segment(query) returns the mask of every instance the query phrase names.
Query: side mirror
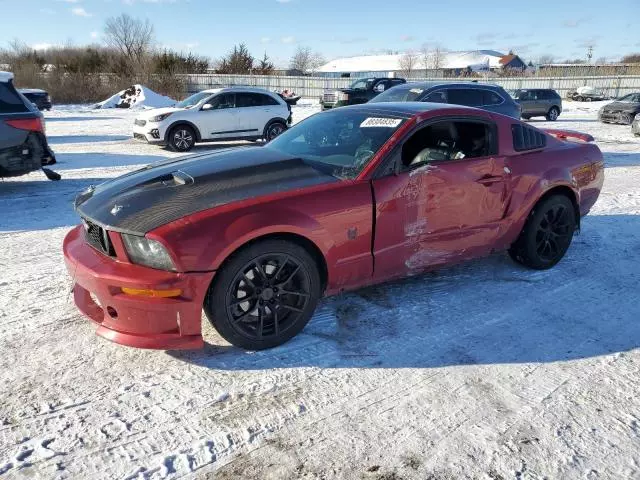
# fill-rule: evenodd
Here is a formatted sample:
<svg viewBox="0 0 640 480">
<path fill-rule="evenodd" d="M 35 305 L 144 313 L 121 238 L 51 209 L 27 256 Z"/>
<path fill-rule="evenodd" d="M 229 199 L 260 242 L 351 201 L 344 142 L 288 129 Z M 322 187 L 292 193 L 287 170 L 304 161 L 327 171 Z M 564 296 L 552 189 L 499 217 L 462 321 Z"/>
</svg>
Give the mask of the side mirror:
<svg viewBox="0 0 640 480">
<path fill-rule="evenodd" d="M 213 108 L 213 106 L 211 104 L 207 103 L 208 104 L 204 104 L 201 110 L 203 111 L 212 110 Z"/>
</svg>

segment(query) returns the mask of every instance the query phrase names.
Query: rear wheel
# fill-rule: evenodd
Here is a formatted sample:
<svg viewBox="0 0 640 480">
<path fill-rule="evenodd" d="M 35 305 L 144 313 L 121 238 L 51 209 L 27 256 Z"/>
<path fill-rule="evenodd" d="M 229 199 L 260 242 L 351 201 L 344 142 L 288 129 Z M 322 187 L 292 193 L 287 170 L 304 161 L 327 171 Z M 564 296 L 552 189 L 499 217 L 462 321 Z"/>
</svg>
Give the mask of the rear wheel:
<svg viewBox="0 0 640 480">
<path fill-rule="evenodd" d="M 310 320 L 321 294 L 320 277 L 316 263 L 310 254 L 302 247 L 292 242 L 281 240 L 264 240 L 241 250 L 232 257 L 216 275 L 205 300 L 204 310 L 209 320 L 223 338 L 238 347 L 250 350 L 260 350 L 281 345 L 299 333 Z"/>
<path fill-rule="evenodd" d="M 546 116 L 547 121 L 556 121 L 560 113 L 559 109 L 556 107 L 551 107 Z"/>
<path fill-rule="evenodd" d="M 194 146 L 196 137 L 193 129 L 186 125 L 180 125 L 175 127 L 170 131 L 169 138 L 169 144 L 172 149 L 176 151 L 183 152 L 189 151 Z"/>
<path fill-rule="evenodd" d="M 633 117 L 632 115 L 627 113 L 623 113 L 620 118 L 622 123 L 626 125 L 629 125 L 633 123 Z"/>
<path fill-rule="evenodd" d="M 264 141 L 268 142 L 274 139 L 286 130 L 286 125 L 282 122 L 278 121 L 274 121 L 269 124 L 265 127 L 264 136 Z"/>
<path fill-rule="evenodd" d="M 573 204 L 570 199 L 563 195 L 553 195 L 539 202 L 531 212 L 519 237 L 509 250 L 510 257 L 517 262 L 534 269 L 547 269 L 552 267 L 561 260 L 570 246 L 576 225 L 576 213 Z"/>
<path fill-rule="evenodd" d="M 585 99 L 581 96 L 579 95 L 575 97 L 575 100 L 581 102 Z"/>
</svg>

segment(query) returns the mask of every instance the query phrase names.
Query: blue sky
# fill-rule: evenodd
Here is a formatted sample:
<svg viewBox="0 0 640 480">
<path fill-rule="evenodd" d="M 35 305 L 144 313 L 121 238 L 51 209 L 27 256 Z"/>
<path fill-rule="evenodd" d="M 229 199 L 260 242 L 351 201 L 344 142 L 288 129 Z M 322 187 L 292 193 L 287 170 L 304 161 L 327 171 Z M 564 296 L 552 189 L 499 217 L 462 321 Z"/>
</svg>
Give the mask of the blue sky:
<svg viewBox="0 0 640 480">
<path fill-rule="evenodd" d="M 594 58 L 607 57 L 614 59 L 628 53 L 640 51 L 638 20 L 640 16 L 640 0 L 584 0 L 577 2 L 542 0 L 523 2 L 508 0 L 443 0 L 439 1 L 419 0 L 238 0 L 226 1 L 204 0 L 21 0 L 0 0 L 0 11 L 19 9 L 20 15 L 0 15 L 0 46 L 4 47 L 10 40 L 18 39 L 34 46 L 71 43 L 77 45 L 100 43 L 105 18 L 125 12 L 139 18 L 147 18 L 155 25 L 157 44 L 216 58 L 224 54 L 237 43 L 244 41 L 256 57 L 266 52 L 280 66 L 285 66 L 297 45 L 308 46 L 320 52 L 328 59 L 344 56 L 382 52 L 388 49 L 400 51 L 419 48 L 426 43 L 438 43 L 450 50 L 495 49 L 506 52 L 511 47 L 526 60 L 535 59 L 543 54 L 551 54 L 560 59 L 585 57 L 588 44 L 594 46 Z"/>
</svg>

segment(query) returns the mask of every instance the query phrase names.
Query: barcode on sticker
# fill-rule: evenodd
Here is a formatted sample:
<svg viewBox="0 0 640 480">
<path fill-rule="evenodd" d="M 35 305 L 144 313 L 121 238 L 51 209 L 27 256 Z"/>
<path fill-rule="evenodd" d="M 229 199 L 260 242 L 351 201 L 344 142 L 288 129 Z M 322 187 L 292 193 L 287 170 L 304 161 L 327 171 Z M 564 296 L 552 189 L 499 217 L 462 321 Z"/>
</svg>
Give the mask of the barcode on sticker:
<svg viewBox="0 0 640 480">
<path fill-rule="evenodd" d="M 361 128 L 366 127 L 392 127 L 390 128 L 397 127 L 401 123 L 402 119 L 384 118 L 378 118 L 373 117 L 365 119 L 360 126 Z"/>
</svg>

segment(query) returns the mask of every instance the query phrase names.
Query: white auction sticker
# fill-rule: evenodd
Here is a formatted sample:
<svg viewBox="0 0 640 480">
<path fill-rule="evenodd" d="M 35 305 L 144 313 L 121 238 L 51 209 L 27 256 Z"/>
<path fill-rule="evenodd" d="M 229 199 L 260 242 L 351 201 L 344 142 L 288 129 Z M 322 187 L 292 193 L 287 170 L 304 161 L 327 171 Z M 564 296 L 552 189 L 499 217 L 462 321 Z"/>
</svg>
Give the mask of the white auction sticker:
<svg viewBox="0 0 640 480">
<path fill-rule="evenodd" d="M 413 88 L 411 89 L 410 90 L 411 93 L 419 94 L 423 92 L 424 91 L 423 89 Z"/>
<path fill-rule="evenodd" d="M 368 127 L 389 127 L 393 128 L 398 126 L 401 123 L 402 119 L 386 118 L 380 118 L 373 117 L 365 119 L 360 126 L 361 128 Z"/>
</svg>

